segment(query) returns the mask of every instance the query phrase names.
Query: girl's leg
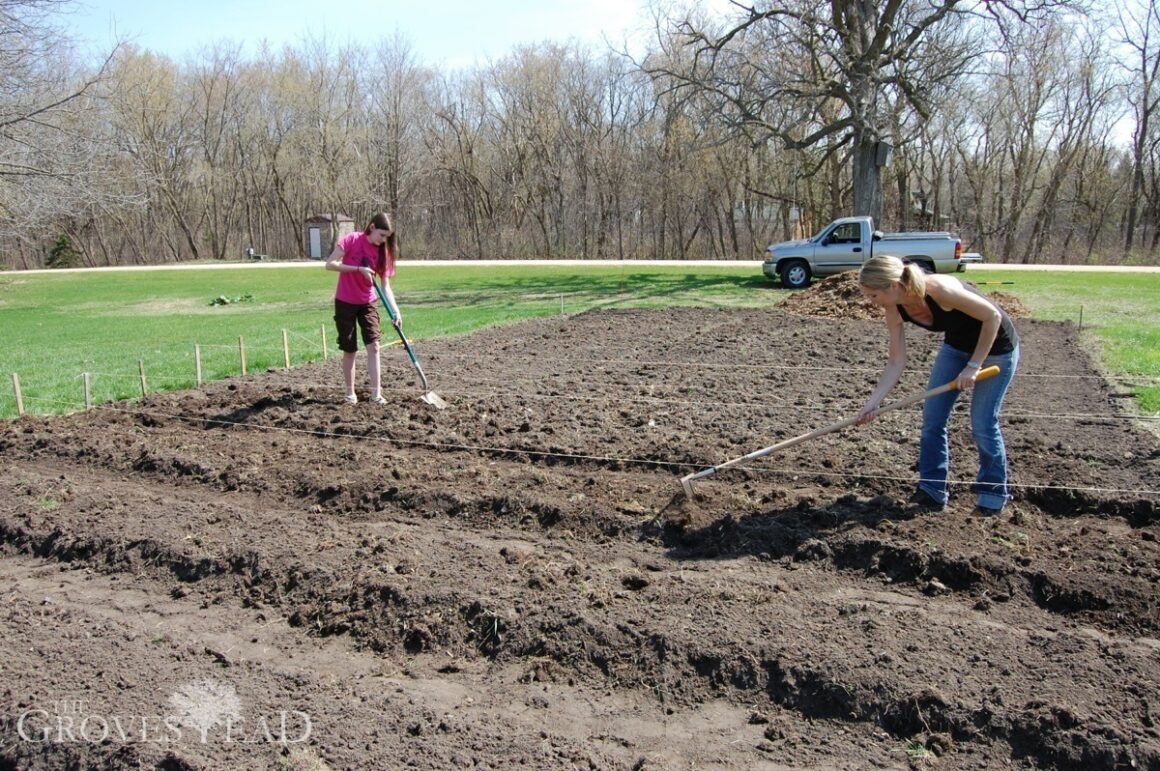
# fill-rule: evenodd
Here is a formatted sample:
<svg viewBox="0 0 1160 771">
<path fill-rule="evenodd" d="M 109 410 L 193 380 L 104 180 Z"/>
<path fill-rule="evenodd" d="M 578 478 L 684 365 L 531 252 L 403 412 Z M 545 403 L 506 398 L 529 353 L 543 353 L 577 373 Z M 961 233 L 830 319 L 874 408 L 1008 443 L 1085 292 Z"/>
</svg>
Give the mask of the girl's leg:
<svg viewBox="0 0 1160 771">
<path fill-rule="evenodd" d="M 356 332 L 356 319 L 357 307 L 341 301 L 336 298 L 334 319 L 336 326 L 338 346 L 343 353 L 341 361 L 341 368 L 344 384 L 345 394 L 348 401 L 353 401 L 355 397 L 354 378 L 357 347 Z"/>
<path fill-rule="evenodd" d="M 1017 347 L 1012 353 L 988 357 L 983 366 L 998 365 L 1001 372 L 994 377 L 977 384 L 972 390 L 971 405 L 971 421 L 973 438 L 979 454 L 980 465 L 976 483 L 977 505 L 981 508 L 998 510 L 1002 508 L 1010 497 L 1007 485 L 1007 458 L 999 421 L 999 413 L 1004 398 L 1018 365 L 1019 351 Z"/>
<path fill-rule="evenodd" d="M 380 333 L 380 319 L 377 304 L 370 304 L 362 307 L 359 317 L 363 343 L 367 353 L 367 362 L 368 380 L 371 394 L 370 399 L 374 401 L 381 400 Z"/>
<path fill-rule="evenodd" d="M 944 506 L 948 499 L 947 483 L 949 460 L 948 421 L 959 392 L 955 389 L 928 399 L 924 402 L 918 464 L 919 478 L 918 487 Z M 942 385 L 956 378 L 969 359 L 969 355 L 947 345 L 943 345 L 936 356 L 928 383 L 928 389 Z"/>
<path fill-rule="evenodd" d="M 343 353 L 341 365 L 345 389 L 345 393 L 348 398 L 355 395 L 355 389 L 354 382 L 356 358 L 356 352 L 344 352 Z"/>
<path fill-rule="evenodd" d="M 367 353 L 367 362 L 368 376 L 372 400 L 381 397 L 381 380 L 380 345 L 378 341 L 366 345 Z"/>
</svg>

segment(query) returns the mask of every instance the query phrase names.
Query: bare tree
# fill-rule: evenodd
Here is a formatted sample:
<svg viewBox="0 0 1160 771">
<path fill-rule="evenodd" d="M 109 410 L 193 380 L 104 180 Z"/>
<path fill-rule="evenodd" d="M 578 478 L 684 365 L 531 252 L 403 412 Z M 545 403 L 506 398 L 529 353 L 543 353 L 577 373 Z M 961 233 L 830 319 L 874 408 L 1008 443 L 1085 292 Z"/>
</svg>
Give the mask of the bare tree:
<svg viewBox="0 0 1160 771">
<path fill-rule="evenodd" d="M 305 96 L 308 130 L 297 137 L 304 142 L 298 149 L 309 173 L 315 176 L 314 188 L 322 193 L 315 203 L 336 222 L 338 213 L 355 214 L 342 211 L 345 202 L 365 200 L 366 160 L 358 158 L 357 149 L 366 146 L 367 121 L 363 108 L 364 85 L 355 73 L 365 68 L 366 53 L 356 48 L 334 49 L 325 38 L 307 42 Z M 299 214 L 300 221 L 306 213 Z"/>
<path fill-rule="evenodd" d="M 109 158 L 101 146 L 109 138 L 101 133 L 102 123 L 96 116 L 100 106 L 97 87 L 105 78 L 115 47 L 95 70 L 85 71 L 67 51 L 67 39 L 55 25 L 54 18 L 68 6 L 67 0 L 0 0 L 0 233 L 27 242 L 56 220 L 70 217 L 100 195 L 101 186 L 87 187 L 84 183 L 101 175 L 100 163 Z"/>
<path fill-rule="evenodd" d="M 238 240 L 238 214 L 244 194 L 243 177 L 237 173 L 242 166 L 243 145 L 239 140 L 251 96 L 245 87 L 239 48 L 235 45 L 218 44 L 208 49 L 203 56 L 205 64 L 192 68 L 189 92 L 196 109 L 195 143 L 200 151 L 197 164 L 201 194 L 186 205 L 198 209 L 199 227 L 210 256 L 219 260 L 241 252 L 242 247 Z"/>
<path fill-rule="evenodd" d="M 1059 249 L 1058 256 L 1066 261 L 1068 256 L 1065 244 L 1069 236 L 1053 244 L 1053 237 L 1060 225 L 1070 234 L 1077 219 L 1071 182 L 1087 164 L 1086 159 L 1110 133 L 1112 120 L 1107 116 L 1115 114 L 1111 104 L 1118 87 L 1111 77 L 1113 70 L 1099 48 L 1099 32 L 1088 34 L 1086 30 L 1076 28 L 1062 35 L 1056 72 L 1065 76 L 1047 118 L 1052 128 L 1049 141 L 1051 161 L 1029 238 L 1024 239 L 1023 263 L 1036 262 L 1052 252 L 1053 245 Z"/>
<path fill-rule="evenodd" d="M 433 74 L 418 63 L 411 46 L 406 39 L 396 36 L 378 48 L 377 69 L 371 72 L 366 85 L 372 103 L 367 151 L 372 197 L 385 203 L 385 207 L 395 214 L 401 232 L 408 233 L 412 220 L 417 222 L 411 198 L 422 172 L 421 133 L 427 91 Z"/>
<path fill-rule="evenodd" d="M 164 248 L 170 261 L 180 260 L 186 254 L 196 259 L 201 256 L 200 219 L 203 210 L 194 204 L 200 196 L 198 173 L 200 136 L 197 127 L 196 104 L 187 97 L 188 82 L 176 63 L 166 58 L 127 49 L 118 58 L 114 73 L 118 88 L 113 97 L 113 118 L 123 151 L 132 159 L 145 182 L 148 193 L 174 227 L 156 228 L 157 239 Z M 156 252 L 150 259 L 157 260 Z"/>
<path fill-rule="evenodd" d="M 311 163 L 307 157 L 308 135 L 311 131 L 309 83 L 306 64 L 297 52 L 286 51 L 279 57 L 266 57 L 266 62 L 249 70 L 255 89 L 255 108 L 247 117 L 248 133 L 253 136 L 256 149 L 250 156 L 249 194 L 257 200 L 262 219 L 270 223 L 269 235 L 259 235 L 256 242 L 283 254 L 305 255 L 305 245 L 297 235 L 305 214 L 317 213 L 318 209 L 309 212 L 311 200 L 321 204 L 322 200 L 312 184 Z M 285 238 L 286 233 L 295 234 L 292 244 Z"/>
<path fill-rule="evenodd" d="M 434 218 L 427 232 L 435 240 L 454 245 L 456 256 L 484 257 L 496 254 L 499 249 L 494 237 L 493 219 L 496 206 L 492 188 L 487 182 L 489 165 L 484 153 L 487 148 L 485 137 L 488 126 L 486 102 L 482 80 L 481 76 L 454 82 L 446 79 L 430 96 L 431 119 L 422 138 L 430 159 L 430 178 L 426 186 L 427 202 Z"/>
<path fill-rule="evenodd" d="M 781 139 L 789 148 L 810 147 L 836 137 L 831 150 L 848 149 L 852 172 L 854 213 L 882 216 L 881 169 L 888 155 L 887 145 L 899 140 L 888 135 L 887 99 L 900 101 L 921 118 L 929 117 L 936 96 L 961 76 L 978 51 L 968 34 L 970 18 L 988 17 L 1007 23 L 1028 19 L 1060 4 L 1051 0 L 971 3 L 952 0 L 778 0 L 753 4 L 733 0 L 738 13 L 731 23 L 716 28 L 687 15 L 676 27 L 681 43 L 696 50 L 692 68 L 674 70 L 663 57 L 646 61 L 645 68 L 670 82 L 673 89 L 702 91 L 716 98 L 721 117 L 730 125 L 755 127 Z"/>
<path fill-rule="evenodd" d="M 1145 0 L 1130 7 L 1120 7 L 1118 15 L 1122 43 L 1132 55 L 1124 65 L 1131 77 L 1128 100 L 1134 113 L 1135 125 L 1132 138 L 1132 175 L 1124 237 L 1124 253 L 1130 252 L 1136 243 L 1140 206 L 1147 186 L 1145 177 L 1151 148 L 1155 144 L 1159 126 L 1155 125 L 1160 104 L 1160 11 L 1155 0 Z"/>
</svg>

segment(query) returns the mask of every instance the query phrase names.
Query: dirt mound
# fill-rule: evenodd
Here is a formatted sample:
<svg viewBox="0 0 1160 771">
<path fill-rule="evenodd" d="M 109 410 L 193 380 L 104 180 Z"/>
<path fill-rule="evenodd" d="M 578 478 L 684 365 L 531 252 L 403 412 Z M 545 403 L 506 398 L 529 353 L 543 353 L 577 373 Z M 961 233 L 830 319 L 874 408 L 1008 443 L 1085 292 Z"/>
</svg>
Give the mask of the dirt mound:
<svg viewBox="0 0 1160 771">
<path fill-rule="evenodd" d="M 1032 314 L 1017 296 L 1008 292 L 997 291 L 987 293 L 988 297 L 1002 308 L 1008 315 L 1011 319 L 1020 318 L 1030 318 Z"/>
<path fill-rule="evenodd" d="M 858 280 L 858 271 L 847 271 L 814 283 L 807 289 L 792 294 L 779 306 L 784 310 L 798 315 L 824 318 L 877 319 L 882 317 L 882 311 L 869 302 L 862 294 Z M 997 291 L 986 293 L 989 298 L 1003 308 L 1011 318 L 1030 318 L 1032 314 L 1016 295 L 1006 292 Z M 964 282 L 976 287 L 971 282 Z"/>
<path fill-rule="evenodd" d="M 792 294 L 779 306 L 786 311 L 799 315 L 824 318 L 847 319 L 870 319 L 882 317 L 882 311 L 863 297 L 858 279 L 858 271 L 847 271 L 814 283 L 806 289 Z"/>
<path fill-rule="evenodd" d="M 479 768 L 715 769 L 794 768 L 1085 769 L 1160 768 L 1158 646 L 1160 445 L 1121 414 L 1070 325 L 1020 321 L 1025 356 L 1003 410 L 1015 500 L 1000 518 L 972 517 L 975 462 L 964 409 L 951 422 L 953 499 L 947 511 L 926 515 L 908 509 L 920 410 L 900 410 L 864 428 L 836 432 L 703 480 L 692 502 L 681 495 L 679 477 L 856 413 L 874 384 L 886 343 L 878 321 L 798 317 L 784 312 L 669 309 L 548 318 L 453 339 L 417 341 L 430 383 L 452 406 L 439 412 L 426 404 L 402 350 L 383 355 L 389 405 L 344 404 L 336 361 L 241 378 L 65 417 L 0 422 L 0 769 Z M 913 334 L 898 397 L 921 390 L 939 336 Z"/>
</svg>

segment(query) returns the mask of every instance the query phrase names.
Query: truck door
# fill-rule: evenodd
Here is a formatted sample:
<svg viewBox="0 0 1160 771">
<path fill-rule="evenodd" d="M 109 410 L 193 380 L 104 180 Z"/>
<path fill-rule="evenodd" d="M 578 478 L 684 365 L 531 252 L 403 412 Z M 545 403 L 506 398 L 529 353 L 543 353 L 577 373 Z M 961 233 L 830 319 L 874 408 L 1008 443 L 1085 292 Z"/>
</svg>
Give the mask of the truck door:
<svg viewBox="0 0 1160 771">
<path fill-rule="evenodd" d="M 846 222 L 837 225 L 822 239 L 815 250 L 815 272 L 829 274 L 860 268 L 866 256 L 862 234 L 863 223 L 855 222 Z"/>
</svg>

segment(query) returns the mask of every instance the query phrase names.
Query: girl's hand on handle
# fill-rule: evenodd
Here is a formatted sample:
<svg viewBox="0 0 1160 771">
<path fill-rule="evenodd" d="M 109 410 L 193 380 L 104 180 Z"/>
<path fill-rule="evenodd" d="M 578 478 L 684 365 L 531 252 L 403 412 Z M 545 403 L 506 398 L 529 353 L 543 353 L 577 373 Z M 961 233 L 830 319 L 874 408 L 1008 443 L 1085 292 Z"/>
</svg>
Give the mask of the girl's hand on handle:
<svg viewBox="0 0 1160 771">
<path fill-rule="evenodd" d="M 358 268 L 358 272 L 359 272 L 369 281 L 373 282 L 375 275 L 373 271 L 370 267 L 364 265 Z"/>
</svg>

